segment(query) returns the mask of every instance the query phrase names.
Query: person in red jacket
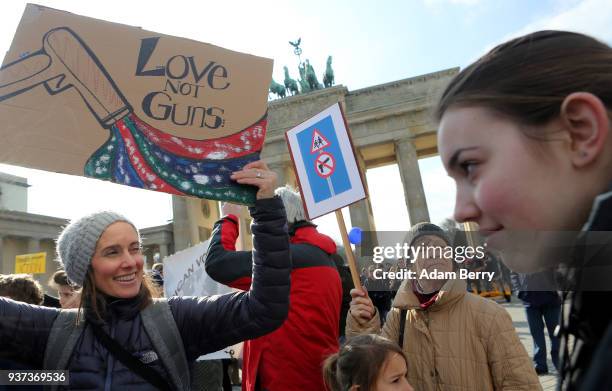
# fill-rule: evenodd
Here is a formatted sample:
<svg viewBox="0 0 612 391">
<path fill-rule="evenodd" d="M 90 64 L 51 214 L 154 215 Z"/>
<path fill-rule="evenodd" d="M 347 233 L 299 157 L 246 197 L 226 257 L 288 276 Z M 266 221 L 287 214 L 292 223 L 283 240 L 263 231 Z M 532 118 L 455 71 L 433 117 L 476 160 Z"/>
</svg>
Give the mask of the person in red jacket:
<svg viewBox="0 0 612 391">
<path fill-rule="evenodd" d="M 342 299 L 342 287 L 340 277 L 332 257 L 336 252 L 336 244 L 330 237 L 318 232 L 315 225 L 306 219 L 300 195 L 286 186 L 274 191 L 282 200 L 286 210 L 289 228 L 292 263 L 289 316 L 279 329 L 265 336 L 245 342 L 243 354 L 243 368 L 242 391 L 282 391 L 293 390 L 326 391 L 322 376 L 322 366 L 325 358 L 339 350 L 338 340 L 339 336 L 338 326 Z M 206 258 L 206 271 L 216 281 L 238 289 L 248 290 L 251 283 L 252 269 L 252 255 L 250 251 L 236 251 L 235 245 L 239 231 L 237 215 L 239 211 L 235 205 L 225 204 L 222 209 L 224 217 L 216 222 Z"/>
</svg>

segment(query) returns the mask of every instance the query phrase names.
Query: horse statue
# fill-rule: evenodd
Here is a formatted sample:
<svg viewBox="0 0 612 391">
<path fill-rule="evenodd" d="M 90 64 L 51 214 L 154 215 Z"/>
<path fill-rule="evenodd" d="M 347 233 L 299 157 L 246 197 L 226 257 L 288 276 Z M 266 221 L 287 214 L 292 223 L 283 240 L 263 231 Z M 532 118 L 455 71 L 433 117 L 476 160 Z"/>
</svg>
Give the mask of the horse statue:
<svg viewBox="0 0 612 391">
<path fill-rule="evenodd" d="M 306 66 L 305 64 L 301 64 L 297 66 L 300 74 L 300 78 L 299 82 L 301 91 L 301 93 L 307 93 L 311 91 L 309 84 L 306 79 Z"/>
<path fill-rule="evenodd" d="M 289 76 L 289 72 L 287 66 L 284 66 L 284 70 L 285 76 L 284 83 L 286 90 L 288 94 L 295 95 L 299 93 L 298 86 L 297 82 Z"/>
<path fill-rule="evenodd" d="M 325 87 L 326 88 L 331 87 L 334 83 L 334 73 L 331 65 L 332 63 L 332 55 L 328 56 L 326 70 L 323 77 L 323 83 Z"/>
<path fill-rule="evenodd" d="M 272 79 L 269 89 L 269 93 L 272 93 L 277 95 L 281 98 L 285 98 L 286 95 L 285 88 L 283 85 L 276 82 Z"/>
<path fill-rule="evenodd" d="M 323 87 L 318 81 L 316 74 L 313 67 L 312 66 L 309 62 L 309 60 L 306 60 L 305 66 L 306 72 L 306 80 L 308 84 L 311 91 L 316 91 L 314 90 L 322 89 Z"/>
</svg>

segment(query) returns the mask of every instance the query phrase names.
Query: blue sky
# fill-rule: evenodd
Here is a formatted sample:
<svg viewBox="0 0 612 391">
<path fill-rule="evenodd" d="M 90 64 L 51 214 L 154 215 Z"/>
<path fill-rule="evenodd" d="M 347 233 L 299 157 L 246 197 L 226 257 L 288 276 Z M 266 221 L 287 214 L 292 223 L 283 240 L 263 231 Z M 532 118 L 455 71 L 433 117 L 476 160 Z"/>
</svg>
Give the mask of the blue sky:
<svg viewBox="0 0 612 391">
<path fill-rule="evenodd" d="M 606 0 L 514 1 L 492 0 L 329 1 L 180 1 L 103 1 L 49 0 L 39 2 L 47 6 L 101 19 L 142 27 L 149 30 L 193 39 L 228 48 L 275 59 L 274 77 L 278 82 L 283 79 L 283 66 L 287 64 L 293 77 L 297 79 L 297 60 L 288 41 L 302 37 L 303 60 L 308 58 L 318 74 L 322 74 L 327 56 L 332 55 L 336 82 L 353 90 L 458 66 L 463 67 L 495 45 L 517 35 L 545 28 L 568 29 L 587 33 L 612 44 L 612 3 Z M 94 209 L 105 208 L 117 209 L 130 217 L 141 227 L 163 224 L 172 217 L 170 196 L 81 178 L 14 167 L 0 164 L 0 171 L 27 177 L 32 186 L 29 191 L 29 212 L 71 218 Z M 397 165 L 367 171 L 377 230 L 406 230 L 409 225 Z M 443 172 L 438 157 L 420 161 L 432 221 L 437 222 L 452 214 L 454 195 L 453 185 Z M 0 17 L 0 54 L 7 51 L 25 5 L 24 1 L 4 0 Z M 319 223 L 334 236 L 338 237 L 334 218 L 324 217 Z"/>
</svg>

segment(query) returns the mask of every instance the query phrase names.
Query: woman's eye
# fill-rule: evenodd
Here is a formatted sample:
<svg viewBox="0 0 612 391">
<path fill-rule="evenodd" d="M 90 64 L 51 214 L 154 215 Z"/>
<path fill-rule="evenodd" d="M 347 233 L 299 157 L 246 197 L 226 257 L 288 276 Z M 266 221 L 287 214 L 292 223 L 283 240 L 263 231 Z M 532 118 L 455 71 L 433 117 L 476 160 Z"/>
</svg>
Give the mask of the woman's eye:
<svg viewBox="0 0 612 391">
<path fill-rule="evenodd" d="M 469 160 L 461 163 L 459 165 L 463 173 L 469 176 L 473 175 L 475 168 L 476 170 L 477 163 L 474 161 Z"/>
</svg>

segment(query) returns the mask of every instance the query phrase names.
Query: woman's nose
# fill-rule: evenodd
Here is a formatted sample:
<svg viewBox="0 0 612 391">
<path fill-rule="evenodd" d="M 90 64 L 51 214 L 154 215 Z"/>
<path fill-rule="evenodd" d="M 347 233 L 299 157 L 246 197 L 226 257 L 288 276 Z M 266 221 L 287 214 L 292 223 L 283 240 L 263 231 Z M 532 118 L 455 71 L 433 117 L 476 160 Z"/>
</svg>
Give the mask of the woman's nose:
<svg viewBox="0 0 612 391">
<path fill-rule="evenodd" d="M 472 221 L 478 221 L 479 214 L 479 210 L 476 204 L 471 190 L 463 188 L 458 187 L 457 190 L 454 213 L 454 219 L 459 222 Z"/>
<path fill-rule="evenodd" d="M 143 256 L 139 253 L 133 254 L 132 252 L 131 254 L 129 250 L 126 250 L 123 255 L 122 260 L 122 266 L 126 268 L 129 268 L 137 266 L 139 259 L 139 258 Z"/>
</svg>

